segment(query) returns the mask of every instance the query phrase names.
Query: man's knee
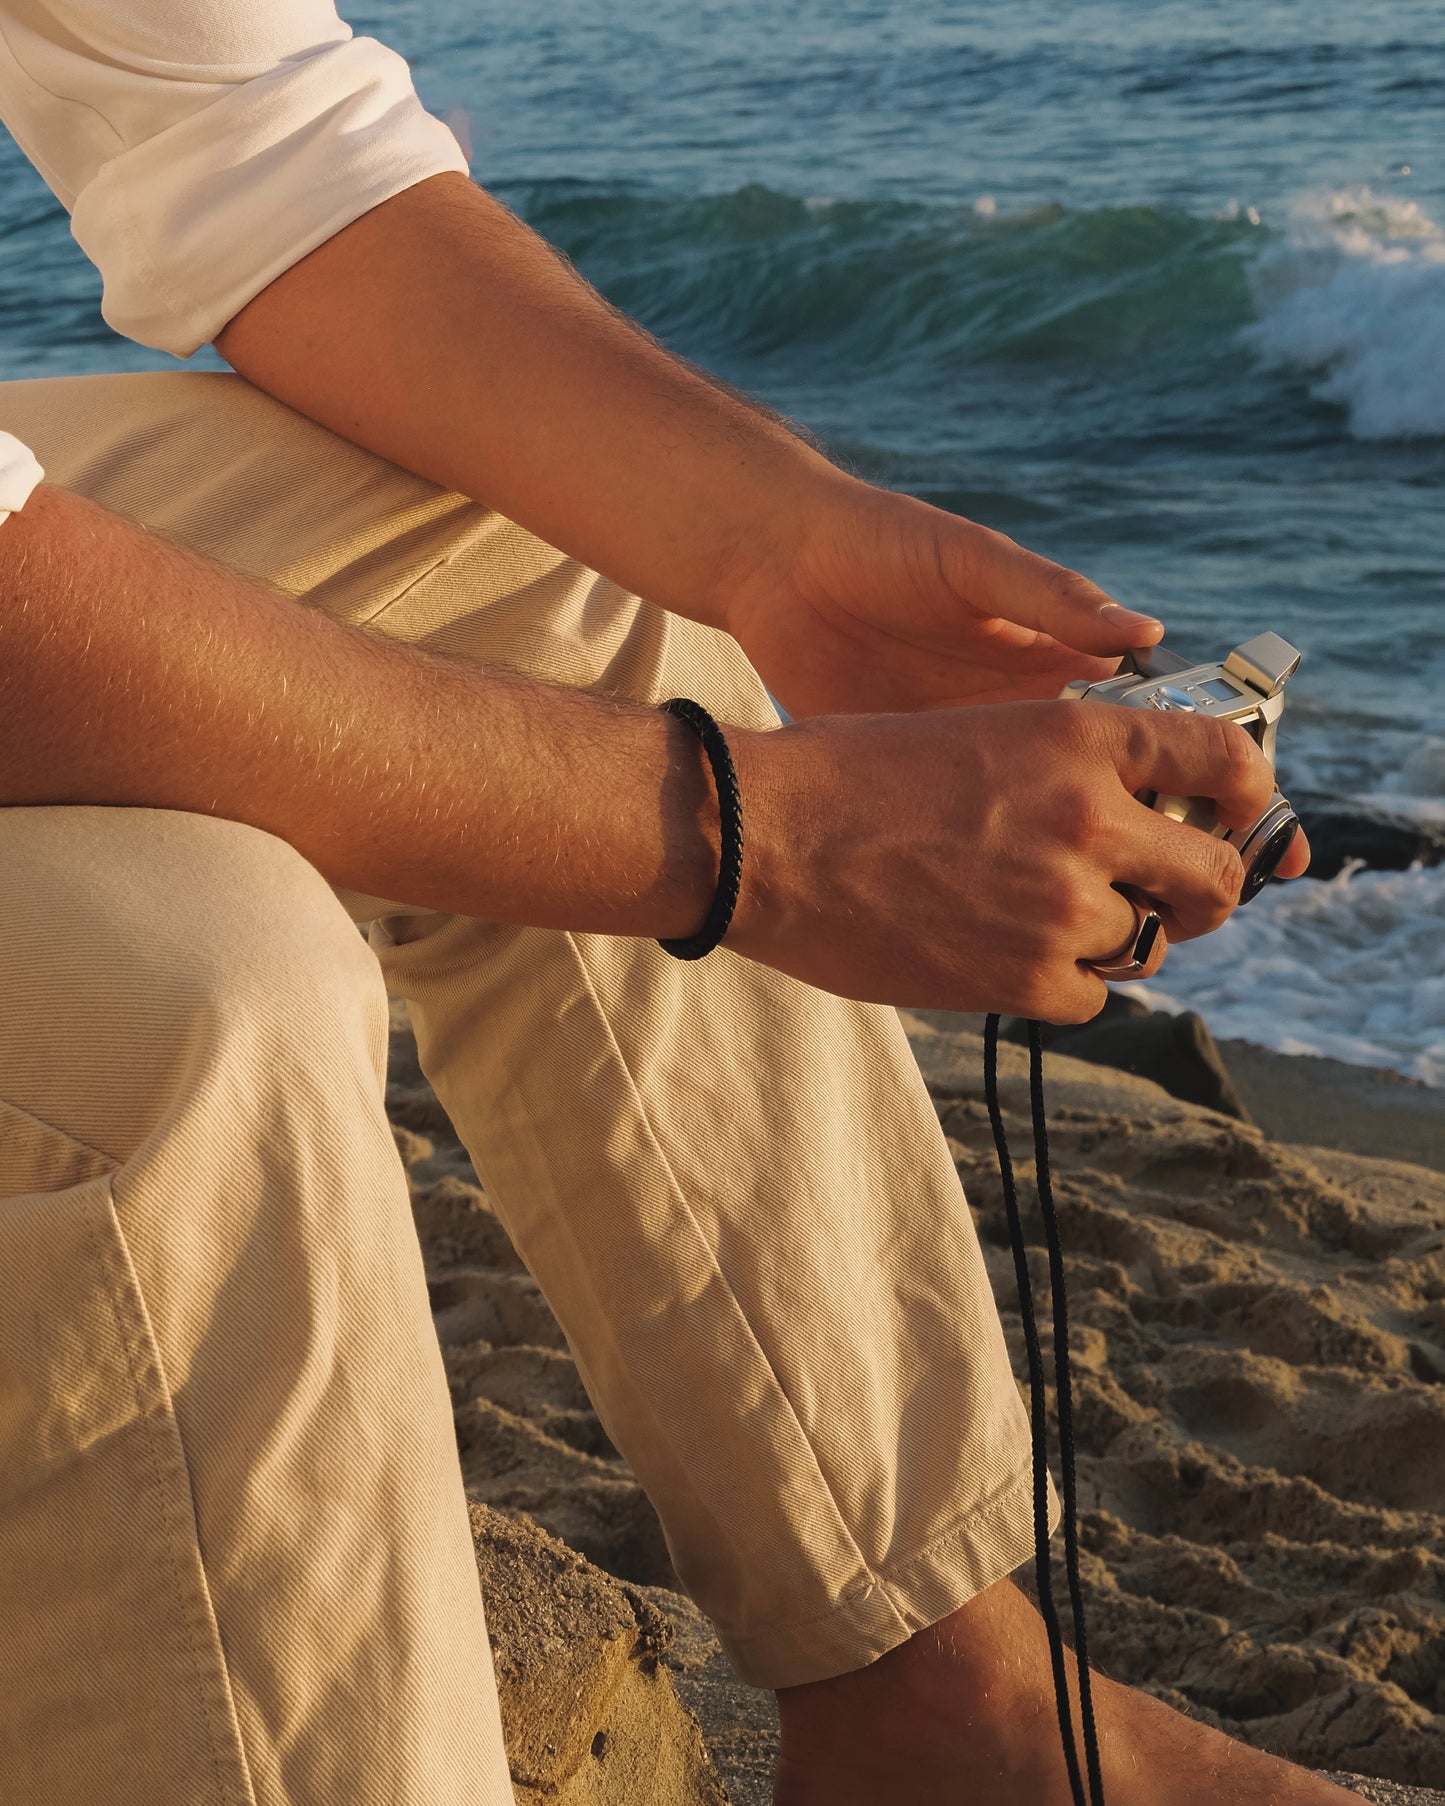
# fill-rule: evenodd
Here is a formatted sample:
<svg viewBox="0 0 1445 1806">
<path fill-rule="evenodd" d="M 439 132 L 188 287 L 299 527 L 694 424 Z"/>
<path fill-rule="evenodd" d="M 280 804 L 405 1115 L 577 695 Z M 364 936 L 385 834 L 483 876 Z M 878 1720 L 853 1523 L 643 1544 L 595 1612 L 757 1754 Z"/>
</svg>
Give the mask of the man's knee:
<svg viewBox="0 0 1445 1806">
<path fill-rule="evenodd" d="M 488 511 L 360 448 L 231 374 L 203 372 L 143 373 L 0 383 L 0 425 L 32 447 L 52 480 L 232 570 L 308 600 L 334 619 L 365 626 L 472 537 Z"/>
<path fill-rule="evenodd" d="M 340 1036 L 363 1041 L 379 1083 L 384 1070 L 388 1004 L 378 964 L 325 880 L 291 845 L 261 830 L 217 818 L 165 810 L 74 806 L 0 809 L 0 1097 L 119 1160 L 128 1157 L 174 1089 L 225 1047 L 227 1060 L 253 1084 L 270 1063 L 313 1057 Z"/>
</svg>

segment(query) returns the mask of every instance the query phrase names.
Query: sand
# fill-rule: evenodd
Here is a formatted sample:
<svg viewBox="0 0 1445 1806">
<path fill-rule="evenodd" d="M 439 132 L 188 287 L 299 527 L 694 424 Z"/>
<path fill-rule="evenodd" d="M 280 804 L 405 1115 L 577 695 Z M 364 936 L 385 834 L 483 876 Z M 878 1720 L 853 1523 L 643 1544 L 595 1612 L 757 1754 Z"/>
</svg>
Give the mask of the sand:
<svg viewBox="0 0 1445 1806">
<path fill-rule="evenodd" d="M 1278 1054 L 1240 1041 L 1224 1040 L 1218 1045 L 1228 1071 L 1256 1123 L 1272 1139 L 1408 1161 L 1445 1172 L 1445 1092 L 1387 1070 L 1364 1069 L 1323 1057 Z"/>
<path fill-rule="evenodd" d="M 1143 1079 L 1051 1058 L 1049 1102 L 1073 1307 L 1086 1580 L 1094 1656 L 1106 1670 L 1244 1738 L 1308 1764 L 1421 1787 L 1445 1787 L 1445 1175 L 1421 1165 L 1268 1140 L 1260 1131 L 1174 1101 Z M 421 1079 L 399 1006 L 388 1101 L 410 1178 L 453 1395 L 464 1471 L 476 1497 L 532 1519 L 620 1578 L 663 1590 L 676 1585 L 652 1510 L 592 1414 L 556 1325 L 503 1235 L 438 1105 Z M 981 1094 L 979 1040 L 966 1029 L 913 1020 L 908 1026 L 970 1196 L 1016 1356 L 1022 1349 L 997 1180 Z M 709 1743 L 738 1804 L 762 1799 L 772 1736 L 765 1697 L 733 1688 L 702 1624 L 676 1644 L 681 1689 L 702 1706 Z M 1022 1052 L 1005 1048 L 1005 1101 L 1018 1156 L 1024 1151 Z M 1400 1803 L 1430 1796 L 1373 1794 Z"/>
</svg>

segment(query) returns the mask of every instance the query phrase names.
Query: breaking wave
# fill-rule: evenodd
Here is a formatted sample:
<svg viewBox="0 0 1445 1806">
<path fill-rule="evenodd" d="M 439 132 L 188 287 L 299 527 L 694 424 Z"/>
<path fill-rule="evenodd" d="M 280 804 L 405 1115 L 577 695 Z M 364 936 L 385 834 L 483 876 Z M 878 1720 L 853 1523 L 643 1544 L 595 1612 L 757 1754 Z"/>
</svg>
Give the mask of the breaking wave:
<svg viewBox="0 0 1445 1806">
<path fill-rule="evenodd" d="M 1283 234 L 1266 246 L 1254 264 L 1252 280 L 1259 316 L 1241 335 L 1266 363 L 1312 373 L 1316 398 L 1344 407 L 1352 436 L 1366 441 L 1445 435 L 1445 231 L 1416 203 L 1358 187 L 1307 197 L 1294 204 Z"/>
<path fill-rule="evenodd" d="M 1445 435 L 1445 232 L 1416 203 L 1358 187 L 1301 198 L 1278 220 L 1238 204 L 1208 216 L 1152 205 L 1072 210 L 1055 204 L 1009 211 L 985 193 L 967 204 L 793 197 L 756 183 L 722 195 L 678 196 L 554 182 L 532 185 L 514 197 L 534 224 L 569 253 L 618 304 L 699 356 L 750 362 L 798 358 L 816 378 L 847 371 L 939 380 L 962 366 L 990 361 L 1037 362 L 1055 366 L 1156 368 L 1161 387 L 1236 382 L 1241 344 L 1260 368 L 1304 377 L 1310 395 L 1344 409 L 1344 430 L 1361 440 Z"/>
<path fill-rule="evenodd" d="M 568 252 L 618 304 L 691 347 L 758 356 L 805 344 L 815 356 L 842 356 L 869 364 L 911 362 L 926 350 L 932 362 L 998 356 L 1099 358 L 1190 336 L 1225 337 L 1250 318 L 1250 297 L 1245 265 L 1259 232 L 1248 218 L 1199 218 L 1181 210 L 1145 206 L 1072 211 L 1056 204 L 1008 213 L 985 194 L 966 205 L 792 197 L 757 184 L 705 198 L 604 191 L 572 182 L 534 185 L 515 197 L 531 222 Z"/>
</svg>

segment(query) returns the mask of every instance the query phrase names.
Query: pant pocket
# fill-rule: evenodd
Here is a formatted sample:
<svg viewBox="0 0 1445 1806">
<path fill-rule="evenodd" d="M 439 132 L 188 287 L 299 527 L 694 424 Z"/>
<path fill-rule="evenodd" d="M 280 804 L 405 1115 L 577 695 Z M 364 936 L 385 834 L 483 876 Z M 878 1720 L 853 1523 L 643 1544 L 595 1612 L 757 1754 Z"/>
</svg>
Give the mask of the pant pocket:
<svg viewBox="0 0 1445 1806">
<path fill-rule="evenodd" d="M 31 1192 L 53 1192 L 110 1172 L 115 1164 L 108 1156 L 80 1142 L 18 1106 L 0 1099 L 0 1200 Z"/>
<path fill-rule="evenodd" d="M 201 1556 L 187 1468 L 165 1375 L 111 1190 L 107 1158 L 9 1105 L 0 1104 L 0 1712 L 0 1799 L 36 1806 L 154 1806 L 161 1800 L 204 1806 L 255 1806 Z M 57 1184 L 55 1189 L 17 1190 L 20 1177 Z"/>
</svg>

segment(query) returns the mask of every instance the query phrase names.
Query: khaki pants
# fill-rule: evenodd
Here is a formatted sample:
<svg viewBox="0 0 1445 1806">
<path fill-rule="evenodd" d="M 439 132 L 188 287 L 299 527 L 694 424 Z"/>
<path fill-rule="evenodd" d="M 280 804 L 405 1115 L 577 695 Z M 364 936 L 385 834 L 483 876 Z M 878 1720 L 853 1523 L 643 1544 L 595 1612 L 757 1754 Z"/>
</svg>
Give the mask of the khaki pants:
<svg viewBox="0 0 1445 1806">
<path fill-rule="evenodd" d="M 489 1806 L 511 1800 L 450 1414 L 401 1167 L 383 1111 L 388 991 L 409 999 L 423 1067 L 566 1333 L 601 1419 L 658 1507 L 677 1569 L 748 1681 L 778 1687 L 862 1666 L 1019 1564 L 1030 1550 L 1027 1431 L 969 1217 L 946 1146 L 893 1011 L 836 1000 L 724 951 L 683 965 L 647 941 L 538 931 L 337 891 L 281 839 L 222 819 L 165 810 L 72 806 L 0 808 L 0 1799 L 32 1806 Z M 761 685 L 732 640 L 641 603 L 495 515 L 357 450 L 229 376 L 183 374 L 11 383 L 0 388 L 0 425 L 32 443 L 52 478 L 369 632 L 646 701 L 688 693 L 737 724 L 775 720 Z"/>
</svg>

